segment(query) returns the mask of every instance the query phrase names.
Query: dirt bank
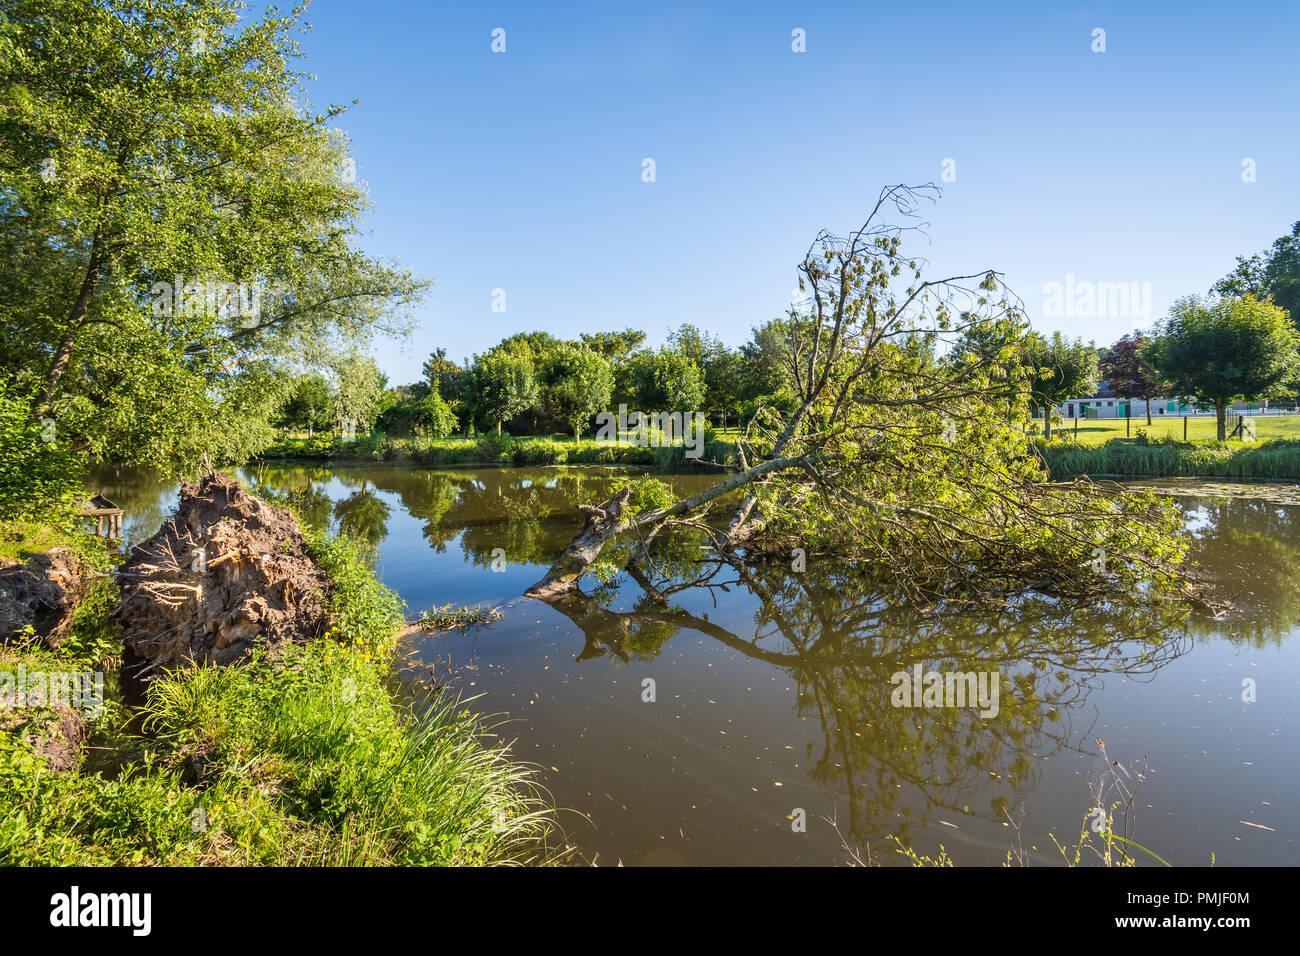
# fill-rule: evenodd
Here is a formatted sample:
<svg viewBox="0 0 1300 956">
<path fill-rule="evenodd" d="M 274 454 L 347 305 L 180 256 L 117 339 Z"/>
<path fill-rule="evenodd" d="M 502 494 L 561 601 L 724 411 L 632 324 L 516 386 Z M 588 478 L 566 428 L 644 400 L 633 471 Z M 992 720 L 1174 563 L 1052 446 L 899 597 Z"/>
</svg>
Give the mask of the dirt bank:
<svg viewBox="0 0 1300 956">
<path fill-rule="evenodd" d="M 43 643 L 53 649 L 63 640 L 86 585 L 92 573 L 80 556 L 70 548 L 53 548 L 48 553 L 35 555 L 24 563 L 14 562 L 0 567 L 0 641 L 6 641 L 30 625 Z"/>
</svg>

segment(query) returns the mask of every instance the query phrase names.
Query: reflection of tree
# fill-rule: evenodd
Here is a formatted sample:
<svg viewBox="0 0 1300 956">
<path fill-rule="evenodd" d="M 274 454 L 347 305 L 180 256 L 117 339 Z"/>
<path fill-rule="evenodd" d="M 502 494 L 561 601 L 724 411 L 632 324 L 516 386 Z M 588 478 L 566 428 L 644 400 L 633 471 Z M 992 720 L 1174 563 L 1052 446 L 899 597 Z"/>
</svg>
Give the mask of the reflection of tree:
<svg viewBox="0 0 1300 956">
<path fill-rule="evenodd" d="M 102 494 L 123 509 L 124 517 L 122 536 L 125 542 L 139 542 L 155 534 L 167 516 L 177 505 L 179 477 L 168 472 L 110 466 L 102 466 L 92 471 L 85 484 L 88 495 Z"/>
<path fill-rule="evenodd" d="M 245 469 L 242 475 L 245 482 L 255 494 L 284 499 L 308 523 L 318 528 L 327 529 L 331 524 L 333 502 L 325 487 L 331 475 L 330 470 L 318 467 L 288 466 L 276 465 Z"/>
<path fill-rule="evenodd" d="M 673 562 L 657 541 L 654 553 L 628 569 L 643 593 L 631 611 L 613 612 L 580 591 L 551 604 L 580 628 L 586 640 L 579 661 L 612 653 L 623 659 L 653 659 L 677 632 L 690 629 L 786 671 L 797 683 L 798 712 L 817 717 L 823 740 L 809 775 L 833 798 L 847 797 L 850 832 L 864 844 L 893 832 L 906 840 L 912 824 L 923 825 L 933 810 L 974 813 L 996 820 L 1036 785 L 1039 761 L 1079 739 L 1070 717 L 1083 713 L 1086 697 L 1101 675 L 1121 673 L 1140 680 L 1188 648 L 1181 634 L 1187 612 L 1172 604 L 1152 602 L 1079 606 L 1031 591 L 995 608 L 920 607 L 899 601 L 857 568 L 812 562 L 804 573 L 791 574 L 785 565 L 686 561 L 681 555 L 700 552 L 690 544 L 676 558 L 677 571 L 693 563 L 691 575 L 661 575 Z M 999 714 L 983 719 L 975 708 L 899 708 L 892 703 L 893 675 L 918 663 L 926 670 L 1000 674 Z M 752 637 L 744 637 L 673 604 L 674 593 L 740 586 L 760 600 Z M 924 810 L 912 821 L 905 796 L 920 796 Z M 983 810 L 972 801 L 975 794 L 984 796 Z"/>
<path fill-rule="evenodd" d="M 678 633 L 693 631 L 786 672 L 797 683 L 797 710 L 820 728 L 806 766 L 827 795 L 847 798 L 852 833 L 862 842 L 878 842 L 877 825 L 902 836 L 940 810 L 995 818 L 1036 786 L 1038 759 L 1088 737 L 1088 696 L 1101 675 L 1117 673 L 1141 679 L 1187 648 L 1186 632 L 1261 643 L 1280 640 L 1300 617 L 1300 508 L 1265 499 L 1237 497 L 1191 500 L 1189 510 L 1205 504 L 1193 550 L 1205 576 L 1224 588 L 1238 609 L 1226 622 L 1188 616 L 1176 607 L 1135 600 L 1129 605 L 1078 605 L 1033 592 L 979 610 L 909 604 L 851 564 L 811 560 L 806 571 L 793 574 L 785 563 L 721 563 L 710 548 L 707 528 L 686 528 L 654 540 L 644 554 L 630 540 L 601 558 L 625 570 L 615 605 L 579 592 L 554 605 L 577 625 L 585 638 L 579 661 L 604 656 L 652 662 Z M 574 535 L 573 503 L 603 500 L 627 479 L 622 473 L 544 468 L 431 470 L 374 465 L 311 468 L 291 465 L 250 469 L 244 477 L 256 485 L 286 494 L 309 521 L 325 527 L 336 518 L 345 531 L 372 542 L 383 539 L 389 514 L 377 491 L 391 492 L 423 526 L 424 539 L 438 552 L 457 540 L 469 561 L 484 567 L 500 547 L 512 563 L 548 564 Z M 996 671 L 1003 676 L 999 716 L 983 720 L 974 710 L 894 708 L 890 677 L 916 663 L 938 671 Z M 175 501 L 175 479 L 109 476 L 95 486 L 126 507 L 129 527 L 143 520 L 150 535 Z M 709 593 L 735 602 L 738 590 L 755 606 L 752 627 L 727 629 L 678 605 L 681 598 Z M 922 807 L 915 821 L 906 815 L 912 805 Z"/>
<path fill-rule="evenodd" d="M 387 535 L 387 521 L 390 511 L 388 504 L 374 494 L 363 484 L 362 488 L 348 497 L 337 502 L 333 508 L 333 515 L 338 519 L 340 532 L 353 540 L 365 551 L 372 553 Z"/>
<path fill-rule="evenodd" d="M 1230 641 L 1262 647 L 1281 644 L 1300 619 L 1300 509 L 1260 498 L 1218 498 L 1192 503 L 1188 509 L 1202 519 L 1202 526 L 1197 529 L 1194 555 L 1203 569 L 1202 576 L 1214 584 L 1216 591 L 1230 600 L 1234 610 L 1222 620 L 1199 618 L 1192 623 L 1197 636 L 1212 637 L 1226 636 Z"/>
</svg>

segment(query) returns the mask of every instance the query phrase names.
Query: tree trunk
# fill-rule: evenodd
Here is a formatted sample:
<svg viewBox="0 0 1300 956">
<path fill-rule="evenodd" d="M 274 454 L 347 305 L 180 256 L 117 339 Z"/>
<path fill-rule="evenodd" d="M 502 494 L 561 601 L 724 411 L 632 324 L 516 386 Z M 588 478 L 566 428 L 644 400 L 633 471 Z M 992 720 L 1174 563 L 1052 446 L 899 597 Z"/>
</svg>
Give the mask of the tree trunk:
<svg viewBox="0 0 1300 956">
<path fill-rule="evenodd" d="M 498 436 L 501 436 L 502 432 L 502 421 L 497 419 L 496 426 Z"/>
<path fill-rule="evenodd" d="M 1151 401 L 1153 396 L 1148 396 L 1143 399 L 1146 404 L 1146 409 L 1147 425 L 1151 427 L 1152 423 Z"/>
<path fill-rule="evenodd" d="M 582 527 L 566 550 L 541 579 L 525 592 L 526 596 L 550 600 L 574 589 L 578 581 L 600 553 L 606 542 L 624 526 L 622 513 L 631 496 L 632 487 L 626 486 L 599 506 L 578 506 L 587 513 Z"/>
<path fill-rule="evenodd" d="M 1049 440 L 1051 436 L 1051 414 L 1050 409 L 1044 409 L 1044 436 L 1045 440 Z"/>
<path fill-rule="evenodd" d="M 1226 414 L 1227 402 L 1218 402 L 1216 405 L 1217 429 L 1217 437 L 1219 441 L 1226 441 Z"/>
<path fill-rule="evenodd" d="M 97 236 L 92 246 L 90 259 L 82 286 L 69 314 L 68 329 L 57 348 L 46 377 L 46 384 L 41 395 L 32 407 L 32 421 L 40 421 L 49 408 L 58 385 L 65 370 L 78 333 L 86 318 L 98 279 L 101 267 L 99 248 L 99 237 Z"/>
<path fill-rule="evenodd" d="M 548 600 L 575 589 L 590 565 L 596 559 L 607 542 L 619 532 L 635 526 L 656 525 L 664 521 L 682 516 L 727 493 L 772 472 L 795 467 L 805 460 L 801 455 L 766 461 L 713 485 L 696 495 L 680 500 L 668 508 L 638 515 L 635 519 L 624 520 L 621 513 L 632 495 L 630 486 L 625 487 L 599 506 L 580 505 L 579 510 L 588 514 L 582 526 L 567 549 L 542 578 L 525 592 L 526 596 Z"/>
</svg>

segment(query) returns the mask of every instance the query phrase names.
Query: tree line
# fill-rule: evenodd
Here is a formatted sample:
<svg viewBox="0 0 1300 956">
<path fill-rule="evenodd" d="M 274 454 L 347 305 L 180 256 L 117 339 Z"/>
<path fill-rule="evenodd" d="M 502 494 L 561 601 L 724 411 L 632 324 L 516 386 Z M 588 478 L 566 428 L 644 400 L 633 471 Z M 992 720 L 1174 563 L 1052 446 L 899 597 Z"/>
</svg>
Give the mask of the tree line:
<svg viewBox="0 0 1300 956">
<path fill-rule="evenodd" d="M 687 323 L 670 330 L 666 343 L 656 348 L 646 347 L 647 333 L 634 329 L 581 334 L 577 340 L 562 340 L 546 332 L 516 333 L 458 365 L 437 348 L 424 363 L 422 381 L 381 390 L 370 369 L 352 369 L 369 375 L 370 389 L 353 389 L 353 394 L 367 396 L 361 404 L 340 399 L 341 377 L 332 384 L 318 372 L 298 377 L 274 423 L 282 427 L 308 431 L 341 425 L 345 421 L 393 434 L 436 438 L 473 433 L 550 434 L 562 431 L 579 439 L 598 413 L 625 404 L 630 411 L 705 412 L 716 426 L 739 425 L 764 406 L 791 409 L 795 399 L 788 367 L 789 319 L 776 318 L 752 329 L 751 338 L 738 349 L 729 349 L 718 337 Z"/>
</svg>

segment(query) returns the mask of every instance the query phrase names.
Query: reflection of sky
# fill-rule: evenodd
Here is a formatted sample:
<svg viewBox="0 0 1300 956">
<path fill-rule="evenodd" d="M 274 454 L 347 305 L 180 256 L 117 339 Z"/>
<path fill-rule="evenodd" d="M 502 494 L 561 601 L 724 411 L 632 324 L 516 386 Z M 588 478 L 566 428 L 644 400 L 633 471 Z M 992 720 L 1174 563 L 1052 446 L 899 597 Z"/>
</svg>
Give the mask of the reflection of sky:
<svg viewBox="0 0 1300 956">
<path fill-rule="evenodd" d="M 519 597 L 545 571 L 543 565 L 511 563 L 501 573 L 471 562 L 461 550 L 461 532 L 437 553 L 423 535 L 426 521 L 405 511 L 400 493 L 372 487 L 369 491 L 389 505 L 388 534 L 374 552 L 378 574 L 408 602 L 410 616 L 437 605 L 507 604 L 505 621 L 487 629 L 426 637 L 415 647 L 424 669 L 451 661 L 459 690 L 483 696 L 473 705 L 479 712 L 509 714 L 504 736 L 518 739 L 516 754 L 537 764 L 558 804 L 587 814 L 594 823 L 568 818 L 575 839 L 602 862 L 791 863 L 843 862 L 839 839 L 822 817 L 836 812 L 843 826 L 849 812 L 842 786 L 809 777 L 826 744 L 816 708 L 798 700 L 799 686 L 788 671 L 759 661 L 691 629 L 676 633 L 653 661 L 620 662 L 611 654 L 577 663 L 585 638 L 569 619 L 544 604 Z M 1069 747 L 1035 761 L 1021 828 L 1025 848 L 1037 863 L 1060 862 L 1048 834 L 1072 841 L 1089 808 L 1088 783 L 1102 767 L 1094 741 L 1104 738 L 1110 757 L 1128 764 L 1148 759 L 1150 772 L 1138 795 L 1136 840 L 1176 865 L 1206 865 L 1213 850 L 1220 865 L 1300 863 L 1294 837 L 1300 766 L 1296 760 L 1299 675 L 1292 634 L 1260 649 L 1226 640 L 1219 633 L 1197 638 L 1191 651 L 1143 679 L 1103 675 L 1079 708 L 1067 715 Z M 959 863 L 1000 864 L 1016 834 L 988 817 L 998 783 L 990 779 L 955 796 L 975 812 L 930 805 L 906 785 L 896 805 L 918 822 L 909 831 L 919 852 L 934 854 L 941 842 Z M 759 602 L 743 589 L 725 593 L 685 592 L 674 603 L 746 639 L 754 634 Z M 1220 511 L 1189 500 L 1188 525 L 1198 536 L 1215 531 Z M 360 482 L 334 477 L 316 484 L 335 503 L 359 491 Z M 139 513 L 173 505 L 176 491 L 169 486 L 156 494 L 134 493 Z M 786 818 L 796 806 L 808 811 L 808 833 L 794 835 Z M 627 585 L 609 606 L 626 611 L 637 596 Z M 866 795 L 877 785 L 869 767 L 855 767 Z M 1256 703 L 1242 703 L 1242 680 L 1255 680 Z M 641 701 L 643 679 L 656 681 L 656 702 Z M 766 651 L 789 649 L 778 636 L 759 642 Z M 877 822 L 886 831 L 906 825 L 901 817 Z M 136 519 L 128 512 L 127 532 L 135 535 Z M 1266 581 L 1272 568 L 1252 571 Z M 894 863 L 882 847 L 872 851 Z"/>
</svg>

